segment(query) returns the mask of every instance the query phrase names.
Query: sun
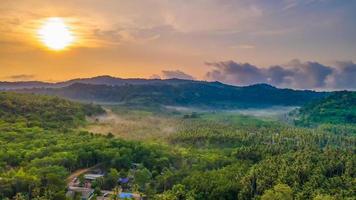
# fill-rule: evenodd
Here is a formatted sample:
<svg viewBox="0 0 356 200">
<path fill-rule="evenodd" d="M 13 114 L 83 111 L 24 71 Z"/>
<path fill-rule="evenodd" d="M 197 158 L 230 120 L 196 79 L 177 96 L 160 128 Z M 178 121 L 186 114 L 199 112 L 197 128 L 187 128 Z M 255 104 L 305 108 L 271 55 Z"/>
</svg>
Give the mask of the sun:
<svg viewBox="0 0 356 200">
<path fill-rule="evenodd" d="M 70 27 L 66 24 L 62 18 L 56 17 L 52 17 L 45 20 L 40 28 L 39 28 L 37 33 L 39 38 L 43 43 L 47 47 L 52 50 L 58 51 L 63 50 L 72 44 L 73 44 L 75 38 L 74 38 L 73 34 L 70 29 Z"/>
</svg>

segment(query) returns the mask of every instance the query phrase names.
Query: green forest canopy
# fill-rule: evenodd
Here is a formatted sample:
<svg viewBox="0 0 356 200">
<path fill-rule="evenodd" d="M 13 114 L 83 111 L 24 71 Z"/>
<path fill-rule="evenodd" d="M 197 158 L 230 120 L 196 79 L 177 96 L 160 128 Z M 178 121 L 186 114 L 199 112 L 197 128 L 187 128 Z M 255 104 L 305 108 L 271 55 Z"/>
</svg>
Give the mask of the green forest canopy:
<svg viewBox="0 0 356 200">
<path fill-rule="evenodd" d="M 24 198 L 51 199 L 65 199 L 65 178 L 74 170 L 100 163 L 109 171 L 108 178 L 116 177 L 129 171 L 132 163 L 140 163 L 141 167 L 135 181 L 141 191 L 151 199 L 215 199 L 280 199 L 284 197 L 298 199 L 319 199 L 325 197 L 332 199 L 352 199 L 356 196 L 355 191 L 356 164 L 355 149 L 355 136 L 334 134 L 323 129 L 300 128 L 280 123 L 263 121 L 254 118 L 236 117 L 229 121 L 205 118 L 184 119 L 185 126 L 178 134 L 171 137 L 168 145 L 128 141 L 79 131 L 75 127 L 85 124 L 85 115 L 101 114 L 103 110 L 97 106 L 80 104 L 53 97 L 7 93 L 0 93 L 0 198 L 11 198 L 16 195 Z"/>
<path fill-rule="evenodd" d="M 297 124 L 308 125 L 325 123 L 336 124 L 356 124 L 356 92 L 344 91 L 339 92 L 335 92 L 330 96 L 306 105 L 299 110 L 299 119 L 295 121 Z"/>
</svg>

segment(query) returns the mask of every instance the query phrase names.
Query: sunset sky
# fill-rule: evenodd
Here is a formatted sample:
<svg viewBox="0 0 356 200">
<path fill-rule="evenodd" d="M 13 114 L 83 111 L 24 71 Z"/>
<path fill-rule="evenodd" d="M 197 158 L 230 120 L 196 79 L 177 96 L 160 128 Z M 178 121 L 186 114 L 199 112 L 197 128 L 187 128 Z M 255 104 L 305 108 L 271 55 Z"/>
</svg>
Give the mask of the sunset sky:
<svg viewBox="0 0 356 200">
<path fill-rule="evenodd" d="M 0 80 L 9 81 L 27 80 L 60 81 L 73 78 L 106 75 L 127 78 L 132 77 L 153 78 L 169 78 L 173 77 L 204 80 L 215 80 L 237 85 L 243 85 L 264 82 L 283 87 L 317 89 L 322 88 L 345 89 L 356 89 L 356 83 L 356 0 L 350 0 L 59 0 L 0 0 Z M 56 51 L 47 47 L 39 35 L 40 30 L 48 18 L 61 18 L 74 38 L 67 48 Z"/>
</svg>

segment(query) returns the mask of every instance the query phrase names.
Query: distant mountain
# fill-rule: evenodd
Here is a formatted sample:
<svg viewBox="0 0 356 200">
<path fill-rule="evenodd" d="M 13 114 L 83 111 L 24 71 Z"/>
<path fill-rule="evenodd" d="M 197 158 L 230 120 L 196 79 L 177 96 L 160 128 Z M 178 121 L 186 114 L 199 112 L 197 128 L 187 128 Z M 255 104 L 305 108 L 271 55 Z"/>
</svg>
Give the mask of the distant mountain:
<svg viewBox="0 0 356 200">
<path fill-rule="evenodd" d="M 356 92 L 340 91 L 341 92 L 336 92 L 328 97 L 312 103 L 306 105 L 299 109 L 297 116 L 298 116 L 296 123 L 300 125 L 310 125 L 323 123 L 336 124 L 356 124 Z"/>
<path fill-rule="evenodd" d="M 0 82 L 0 90 L 12 90 L 16 89 L 35 88 L 56 88 L 65 87 L 77 83 L 100 85 L 118 86 L 130 84 L 130 85 L 157 84 L 166 84 L 175 85 L 188 82 L 191 80 L 173 79 L 143 79 L 135 78 L 125 79 L 109 76 L 98 76 L 96 77 L 88 78 L 74 79 L 67 81 L 62 82 L 52 83 L 37 81 L 31 81 L 9 82 Z"/>
<path fill-rule="evenodd" d="M 249 107 L 284 106 L 299 106 L 324 97 L 330 93 L 304 90 L 281 89 L 265 84 L 260 84 L 242 87 L 228 85 L 218 82 L 211 82 L 187 80 L 175 79 L 162 80 L 148 79 L 123 79 L 106 76 L 101 76 L 87 79 L 77 79 L 65 82 L 52 84 L 50 87 L 34 88 L 27 88 L 16 90 L 19 92 L 55 95 L 76 100 L 94 102 L 119 103 L 139 105 L 168 105 L 189 106 L 212 107 L 216 108 Z"/>
<path fill-rule="evenodd" d="M 22 82 L 0 82 L 0 90 L 12 90 L 16 89 L 33 88 L 50 87 L 52 87 L 54 84 L 44 82 L 36 81 L 24 81 Z"/>
<path fill-rule="evenodd" d="M 188 82 L 191 80 L 175 79 L 147 79 L 133 78 L 125 79 L 109 76 L 96 76 L 98 77 L 89 78 L 75 79 L 64 82 L 58 83 L 55 85 L 65 86 L 72 85 L 70 84 L 77 83 L 90 84 L 99 85 L 103 85 L 118 86 L 130 84 L 131 85 L 155 84 L 170 84 L 174 85 Z"/>
</svg>

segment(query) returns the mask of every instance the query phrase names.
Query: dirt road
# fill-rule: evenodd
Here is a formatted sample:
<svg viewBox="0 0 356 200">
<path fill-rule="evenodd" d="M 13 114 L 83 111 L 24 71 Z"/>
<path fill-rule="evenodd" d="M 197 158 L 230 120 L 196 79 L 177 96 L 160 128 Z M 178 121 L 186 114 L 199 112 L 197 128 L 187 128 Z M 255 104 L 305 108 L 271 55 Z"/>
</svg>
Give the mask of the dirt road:
<svg viewBox="0 0 356 200">
<path fill-rule="evenodd" d="M 70 186 L 71 181 L 76 177 L 80 176 L 82 174 L 94 169 L 99 167 L 102 164 L 100 163 L 96 165 L 89 168 L 87 168 L 79 169 L 75 171 L 69 176 L 68 176 L 66 180 L 68 186 L 69 184 Z"/>
</svg>

